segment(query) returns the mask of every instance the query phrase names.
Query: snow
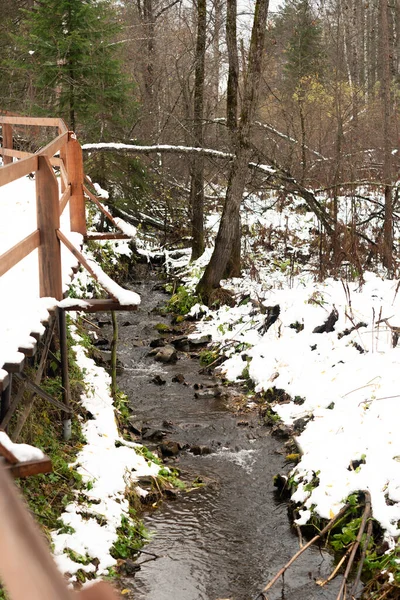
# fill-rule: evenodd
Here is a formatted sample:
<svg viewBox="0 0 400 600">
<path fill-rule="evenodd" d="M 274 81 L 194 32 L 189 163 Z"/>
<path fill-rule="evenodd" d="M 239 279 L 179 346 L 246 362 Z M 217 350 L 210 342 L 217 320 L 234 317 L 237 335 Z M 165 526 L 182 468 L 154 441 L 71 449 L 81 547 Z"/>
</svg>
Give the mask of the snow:
<svg viewBox="0 0 400 600">
<path fill-rule="evenodd" d="M 109 392 L 110 378 L 107 373 L 86 356 L 86 350 L 79 344 L 79 337 L 74 330 L 75 348 L 77 361 L 85 376 L 86 390 L 82 397 L 82 404 L 94 417 L 82 426 L 86 442 L 72 468 L 77 469 L 87 484 L 87 490 L 79 493 L 87 498 L 86 502 L 77 501 L 70 504 L 61 517 L 65 525 L 72 526 L 72 533 L 53 533 L 54 553 L 58 566 L 63 573 L 68 573 L 71 582 L 76 581 L 76 573 L 79 569 L 87 572 L 95 571 L 97 575 L 105 574 L 116 562 L 110 554 L 110 550 L 117 537 L 117 529 L 120 525 L 122 516 L 129 516 L 128 505 L 125 495 L 127 484 L 137 486 L 138 496 L 147 494 L 136 483 L 141 476 L 156 477 L 160 467 L 139 455 L 141 446 L 127 442 L 120 438 L 115 420 L 113 402 Z M 21 347 L 32 348 L 37 342 L 31 334 L 43 335 L 46 322 L 58 306 L 66 308 L 80 304 L 84 308 L 88 302 L 74 298 L 66 298 L 59 302 L 52 298 L 39 298 L 37 250 L 36 250 L 0 278 L 1 309 L 0 313 L 0 379 L 4 379 L 8 373 L 1 366 L 6 362 L 20 362 L 25 356 L 17 349 Z M 35 182 L 27 177 L 0 188 L 0 255 L 5 252 L 36 229 L 36 211 Z M 140 297 L 136 293 L 123 289 L 110 279 L 91 258 L 87 259 L 101 282 L 123 304 L 140 304 Z M 36 460 L 44 457 L 42 450 L 23 444 L 13 444 L 5 432 L 0 432 L 0 442 L 10 450 L 20 461 Z M 71 284 L 72 270 L 79 265 L 71 252 L 61 245 L 62 259 L 63 291 L 67 291 Z M 82 236 L 70 232 L 68 206 L 61 217 L 61 230 L 76 247 L 81 246 Z M 72 560 L 67 549 L 92 559 L 97 558 L 99 563 L 83 565 Z M 116 241 L 113 245 L 116 263 L 120 253 L 131 254 L 127 241 Z M 82 271 L 74 281 L 76 288 L 84 291 L 88 275 L 86 271 Z"/>
<path fill-rule="evenodd" d="M 133 305 L 135 306 L 140 304 L 140 296 L 136 293 L 130 290 L 126 290 L 120 286 L 107 275 L 96 262 L 90 259 L 86 259 L 90 267 L 95 274 L 100 284 L 122 305 Z"/>
<path fill-rule="evenodd" d="M 205 149 L 201 147 L 194 147 L 178 145 L 169 145 L 161 144 L 154 146 L 136 145 L 132 144 L 114 143 L 96 143 L 94 144 L 86 144 L 82 145 L 82 150 L 90 151 L 99 150 L 112 150 L 119 151 L 124 150 L 141 153 L 155 152 L 197 153 L 201 154 L 206 153 L 213 156 L 221 158 L 226 158 L 230 159 L 234 157 L 232 154 L 212 149 Z"/>
<path fill-rule="evenodd" d="M 133 239 L 136 237 L 137 233 L 137 228 L 132 225 L 128 223 L 122 219 L 118 217 L 117 216 L 114 220 L 114 221 L 120 230 L 124 233 L 129 236 Z"/>
<path fill-rule="evenodd" d="M 51 312 L 56 308 L 57 304 L 54 298 L 39 298 L 38 265 L 38 251 L 35 250 L 0 278 L 1 311 L 0 316 L 0 369 L 5 362 L 20 362 L 23 357 L 17 350 L 29 340 L 32 333 L 44 334 L 43 323 L 48 321 Z M 0 254 L 2 254 L 36 230 L 36 208 L 35 181 L 28 178 L 23 178 L 0 188 L 0 212 L 3 216 L 0 220 Z M 73 268 L 77 268 L 77 260 L 68 249 L 61 245 L 63 291 L 67 290 L 70 283 Z M 80 244 L 82 237 L 78 234 L 72 234 L 69 230 L 69 213 L 68 205 L 61 216 L 61 228 L 75 244 Z"/>
<path fill-rule="evenodd" d="M 17 458 L 19 462 L 23 462 L 39 460 L 43 459 L 45 456 L 43 452 L 39 449 L 27 444 L 21 443 L 13 443 L 8 436 L 4 431 L 0 431 L 0 443 L 8 450 Z"/>
<path fill-rule="evenodd" d="M 115 419 L 113 401 L 110 395 L 110 376 L 87 356 L 85 348 L 80 343 L 80 338 L 75 329 L 72 329 L 77 363 L 85 375 L 86 392 L 81 396 L 81 403 L 94 416 L 83 425 L 83 433 L 86 439 L 86 444 L 78 455 L 75 464 L 71 466 L 81 474 L 88 488 L 79 493 L 87 498 L 83 503 L 79 500 L 68 505 L 61 517 L 63 523 L 73 528 L 73 533 L 53 533 L 54 555 L 60 571 L 70 574 L 70 581 L 74 581 L 74 576 L 79 569 L 86 571 L 96 571 L 97 575 L 106 574 L 109 568 L 115 565 L 117 561 L 110 555 L 110 549 L 118 537 L 117 530 L 121 523 L 121 516 L 129 517 L 129 505 L 125 495 L 127 485 L 137 482 L 141 476 L 156 477 L 160 468 L 136 452 L 140 445 L 127 442 L 120 437 Z M 99 561 L 96 569 L 93 564 L 83 565 L 74 561 L 65 553 L 66 549 Z M 143 496 L 143 491 L 139 487 L 138 494 Z"/>
<path fill-rule="evenodd" d="M 338 513 L 349 495 L 360 490 L 367 490 L 371 493 L 373 515 L 383 528 L 385 539 L 393 546 L 400 534 L 400 437 L 397 432 L 400 419 L 400 347 L 392 347 L 392 332 L 388 326 L 400 326 L 400 294 L 397 281 L 389 280 L 374 273 L 364 273 L 364 282 L 344 282 L 332 279 L 317 283 L 308 263 L 306 272 L 295 260 L 309 254 L 310 229 L 315 226 L 315 217 L 309 213 L 297 213 L 291 208 L 279 212 L 272 208 L 262 211 L 260 199 L 252 197 L 242 209 L 242 222 L 264 235 L 271 233 L 273 250 L 261 252 L 255 277 L 248 270 L 242 278 L 221 282 L 240 299 L 250 297 L 253 302 L 248 301 L 231 308 L 224 306 L 216 310 L 202 311 L 200 304 L 193 307 L 192 314 L 204 314 L 196 327 L 196 336 L 211 335 L 213 343 L 223 348 L 227 358 L 219 370 L 231 381 L 242 381 L 244 376 L 250 376 L 256 392 L 262 394 L 272 388 L 284 390 L 292 399 L 286 403 L 273 402 L 272 409 L 286 425 L 291 426 L 300 418 L 309 419 L 303 431 L 296 438 L 302 459 L 290 473 L 298 486 L 291 499 L 301 504 L 298 524 L 306 524 L 314 513 L 327 520 Z M 205 256 L 187 268 L 185 283 L 189 290 L 194 290 Z M 263 326 L 267 315 L 254 308 L 254 304 L 266 308 L 280 305 L 280 316 L 265 333 Z M 332 333 L 314 333 L 315 328 L 323 324 L 333 309 L 338 311 L 339 318 Z M 281 238 L 288 234 L 286 259 L 277 240 L 278 231 Z M 362 321 L 365 325 L 347 335 L 338 335 Z"/>
<path fill-rule="evenodd" d="M 33 347 L 34 343 L 31 334 L 44 334 L 44 326 L 58 305 L 66 308 L 71 305 L 71 300 L 65 299 L 58 304 L 54 298 L 40 298 L 38 276 L 38 251 L 35 250 L 0 278 L 1 309 L 0 316 L 0 380 L 4 379 L 6 373 L 1 367 L 8 362 L 21 362 L 25 356 L 17 350 L 21 347 Z M 35 181 L 29 178 L 23 178 L 0 188 L 0 214 L 5 216 L 0 220 L 0 256 L 37 229 Z M 123 305 L 139 305 L 140 295 L 124 289 L 110 279 L 93 260 L 89 262 L 101 281 Z M 61 243 L 62 277 L 64 293 L 70 287 L 74 269 L 78 266 L 77 258 Z M 76 248 L 82 245 L 82 235 L 70 231 L 68 204 L 60 218 L 60 228 Z M 119 253 L 130 253 L 127 243 L 116 244 Z M 97 191 L 106 198 L 106 192 L 98 186 Z M 133 229 L 126 223 L 126 227 L 133 234 Z M 72 305 L 78 304 L 79 300 L 74 299 Z M 81 300 L 82 308 L 85 303 Z"/>
</svg>

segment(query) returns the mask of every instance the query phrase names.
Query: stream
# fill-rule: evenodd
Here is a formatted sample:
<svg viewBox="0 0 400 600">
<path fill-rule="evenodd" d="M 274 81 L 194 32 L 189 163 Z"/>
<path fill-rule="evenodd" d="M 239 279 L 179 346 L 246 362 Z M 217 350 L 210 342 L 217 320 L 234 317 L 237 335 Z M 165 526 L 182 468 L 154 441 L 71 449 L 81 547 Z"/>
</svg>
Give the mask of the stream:
<svg viewBox="0 0 400 600">
<path fill-rule="evenodd" d="M 143 443 L 151 449 L 158 445 L 148 439 L 163 432 L 165 441 L 178 442 L 183 448 L 177 456 L 167 459 L 166 465 L 179 468 L 186 482 L 199 477 L 207 484 L 191 491 L 178 493 L 176 499 L 165 500 L 159 508 L 145 513 L 143 522 L 153 537 L 144 549 L 159 556 L 156 560 L 148 560 L 148 555 L 142 554 L 137 562 L 145 562 L 134 577 L 124 581 L 136 600 L 253 600 L 268 581 L 299 549 L 299 541 L 289 522 L 286 503 L 278 499 L 273 484 L 273 475 L 286 471 L 284 444 L 271 436 L 268 428 L 263 426 L 256 411 L 237 414 L 228 409 L 225 393 L 215 398 L 217 378 L 199 373 L 199 360 L 181 351 L 175 364 L 161 364 L 148 355 L 150 342 L 159 336 L 153 326 L 161 322 L 168 323 L 168 319 L 157 314 L 157 308 L 165 304 L 168 297 L 158 289 L 157 281 L 152 280 L 131 285 L 141 295 L 142 303 L 138 311 L 119 314 L 119 343 L 118 356 L 124 367 L 118 378 L 118 386 L 128 395 L 134 419 L 143 425 Z M 325 579 L 334 568 L 331 556 L 318 548 L 311 548 L 292 566 L 268 594 L 268 600 L 304 600 L 335 599 L 341 581 L 335 581 L 325 587 L 316 586 L 314 580 Z M 196 455 L 185 448 L 207 448 L 212 453 Z M 230 396 L 241 393 L 233 387 L 226 389 Z M 171 381 L 179 374 L 178 381 Z"/>
</svg>

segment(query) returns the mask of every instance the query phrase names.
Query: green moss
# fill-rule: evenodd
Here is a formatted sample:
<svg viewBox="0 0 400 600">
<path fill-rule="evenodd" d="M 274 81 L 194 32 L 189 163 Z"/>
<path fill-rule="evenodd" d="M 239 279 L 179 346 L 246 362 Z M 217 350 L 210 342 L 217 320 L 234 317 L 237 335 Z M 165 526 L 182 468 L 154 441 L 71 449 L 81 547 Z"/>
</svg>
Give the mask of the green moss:
<svg viewBox="0 0 400 600">
<path fill-rule="evenodd" d="M 184 286 L 180 286 L 177 290 L 171 297 L 167 305 L 168 310 L 171 312 L 182 315 L 186 315 L 191 309 L 194 306 L 202 300 L 199 297 L 188 291 Z"/>
<path fill-rule="evenodd" d="M 122 516 L 120 527 L 117 530 L 118 538 L 115 543 L 114 543 L 110 552 L 112 557 L 116 559 L 125 559 L 134 557 L 143 546 L 145 542 L 150 539 L 150 535 L 144 526 L 142 521 L 136 518 L 135 511 L 131 509 L 129 517 L 125 516 Z"/>
<path fill-rule="evenodd" d="M 179 477 L 179 470 L 171 468 L 167 469 L 165 468 L 161 468 L 157 476 L 157 480 L 159 483 L 162 489 L 168 486 L 168 487 L 172 487 L 176 489 L 183 490 L 187 489 L 186 485 Z"/>
<path fill-rule="evenodd" d="M 169 326 L 163 323 L 159 323 L 154 326 L 154 328 L 160 333 L 169 333 L 171 330 Z"/>
<path fill-rule="evenodd" d="M 140 446 L 135 448 L 136 453 L 142 456 L 148 460 L 149 461 L 153 462 L 158 465 L 162 464 L 161 460 L 156 456 L 149 450 L 144 446 Z"/>
<path fill-rule="evenodd" d="M 203 349 L 199 354 L 200 364 L 203 366 L 207 366 L 214 362 L 218 359 L 219 355 L 219 350 L 217 349 Z"/>
</svg>

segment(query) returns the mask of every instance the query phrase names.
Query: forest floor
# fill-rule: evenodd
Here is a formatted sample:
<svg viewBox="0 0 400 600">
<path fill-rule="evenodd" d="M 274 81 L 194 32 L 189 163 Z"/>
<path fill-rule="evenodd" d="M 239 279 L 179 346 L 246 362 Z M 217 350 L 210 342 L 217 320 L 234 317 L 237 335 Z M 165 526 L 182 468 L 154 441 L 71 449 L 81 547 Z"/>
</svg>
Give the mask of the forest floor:
<svg viewBox="0 0 400 600">
<path fill-rule="evenodd" d="M 365 572 L 373 574 L 381 583 L 400 585 L 399 550 L 397 542 L 400 532 L 400 440 L 397 429 L 400 413 L 399 379 L 400 351 L 397 342 L 400 325 L 399 280 L 387 279 L 380 270 L 358 273 L 346 262 L 338 276 L 320 279 L 316 248 L 314 216 L 299 209 L 298 201 L 280 211 L 273 208 L 264 211 L 256 197 L 243 212 L 243 225 L 252 234 L 245 238 L 247 267 L 240 278 L 221 283 L 235 298 L 235 307 L 222 306 L 210 309 L 194 298 L 196 284 L 210 255 L 210 250 L 195 263 L 184 266 L 182 256 L 175 270 L 172 258 L 169 269 L 183 285 L 174 284 L 176 306 L 190 305 L 190 315 L 198 318 L 196 330 L 190 337 L 210 336 L 208 361 L 217 360 L 218 370 L 229 382 L 245 383 L 248 387 L 248 406 L 260 406 L 271 422 L 292 434 L 296 447 L 289 458 L 295 463 L 285 484 L 296 507 L 295 524 L 301 526 L 334 518 L 348 501 L 363 504 L 363 496 L 370 498 L 377 545 L 370 544 L 364 564 Z M 333 537 L 333 547 L 340 552 L 349 552 L 356 539 L 362 516 L 358 512 L 356 524 Z"/>
</svg>

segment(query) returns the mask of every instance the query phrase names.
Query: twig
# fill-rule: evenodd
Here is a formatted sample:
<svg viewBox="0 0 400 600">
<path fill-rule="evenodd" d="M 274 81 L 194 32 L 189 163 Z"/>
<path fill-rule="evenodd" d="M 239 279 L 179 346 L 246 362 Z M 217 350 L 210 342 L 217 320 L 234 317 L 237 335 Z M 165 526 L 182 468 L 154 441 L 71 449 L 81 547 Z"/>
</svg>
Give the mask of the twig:
<svg viewBox="0 0 400 600">
<path fill-rule="evenodd" d="M 377 385 L 372 382 L 376 379 L 381 376 L 376 376 L 366 384 L 365 385 L 358 388 L 356 388 L 347 393 L 342 396 L 342 398 L 344 398 L 351 394 L 355 392 L 366 388 L 375 385 Z"/>
<path fill-rule="evenodd" d="M 352 586 L 351 593 L 351 597 L 356 597 L 357 590 L 361 577 L 363 567 L 367 552 L 370 539 L 372 535 L 373 529 L 373 521 L 371 518 L 368 522 L 368 525 L 365 539 L 363 545 L 363 547 L 359 562 L 357 573 Z"/>
<path fill-rule="evenodd" d="M 362 519 L 357 537 L 352 549 L 347 565 L 343 578 L 342 584 L 338 594 L 336 600 L 345 600 L 346 596 L 347 582 L 355 557 L 358 548 L 362 539 L 365 527 L 370 515 L 371 509 L 371 500 L 370 493 L 367 491 L 364 492 L 365 500 L 365 506 L 364 513 Z"/>
<path fill-rule="evenodd" d="M 361 404 L 365 404 L 369 403 L 383 400 L 388 399 L 392 399 L 400 397 L 400 395 L 394 395 L 392 396 L 381 397 L 379 398 L 367 399 L 360 402 L 358 406 L 361 406 Z"/>
<path fill-rule="evenodd" d="M 335 517 L 333 517 L 325 527 L 305 545 L 288 561 L 285 566 L 281 568 L 277 574 L 272 578 L 264 588 L 254 599 L 255 600 L 261 597 L 267 598 L 265 594 L 276 582 L 285 572 L 299 557 L 306 550 L 332 528 L 341 517 L 346 513 L 349 508 L 349 504 L 346 504 L 338 513 Z"/>
<path fill-rule="evenodd" d="M 303 539 L 301 531 L 301 527 L 296 523 L 295 524 L 294 523 L 295 527 L 298 537 L 299 541 L 299 548 L 302 548 L 304 544 L 303 543 Z"/>
<path fill-rule="evenodd" d="M 372 309 L 372 339 L 371 348 L 372 354 L 374 351 L 374 338 L 375 320 L 375 310 L 373 306 Z"/>
<path fill-rule="evenodd" d="M 333 571 L 326 580 L 318 580 L 316 581 L 317 585 L 323 587 L 328 584 L 331 580 L 333 580 L 336 575 L 350 553 L 352 551 L 353 545 L 351 545 L 343 556 L 338 563 Z"/>
<path fill-rule="evenodd" d="M 92 327 L 96 328 L 96 329 L 100 330 L 101 328 L 93 322 L 86 318 L 81 315 L 80 316 L 81 320 L 82 320 L 87 323 Z"/>
</svg>

